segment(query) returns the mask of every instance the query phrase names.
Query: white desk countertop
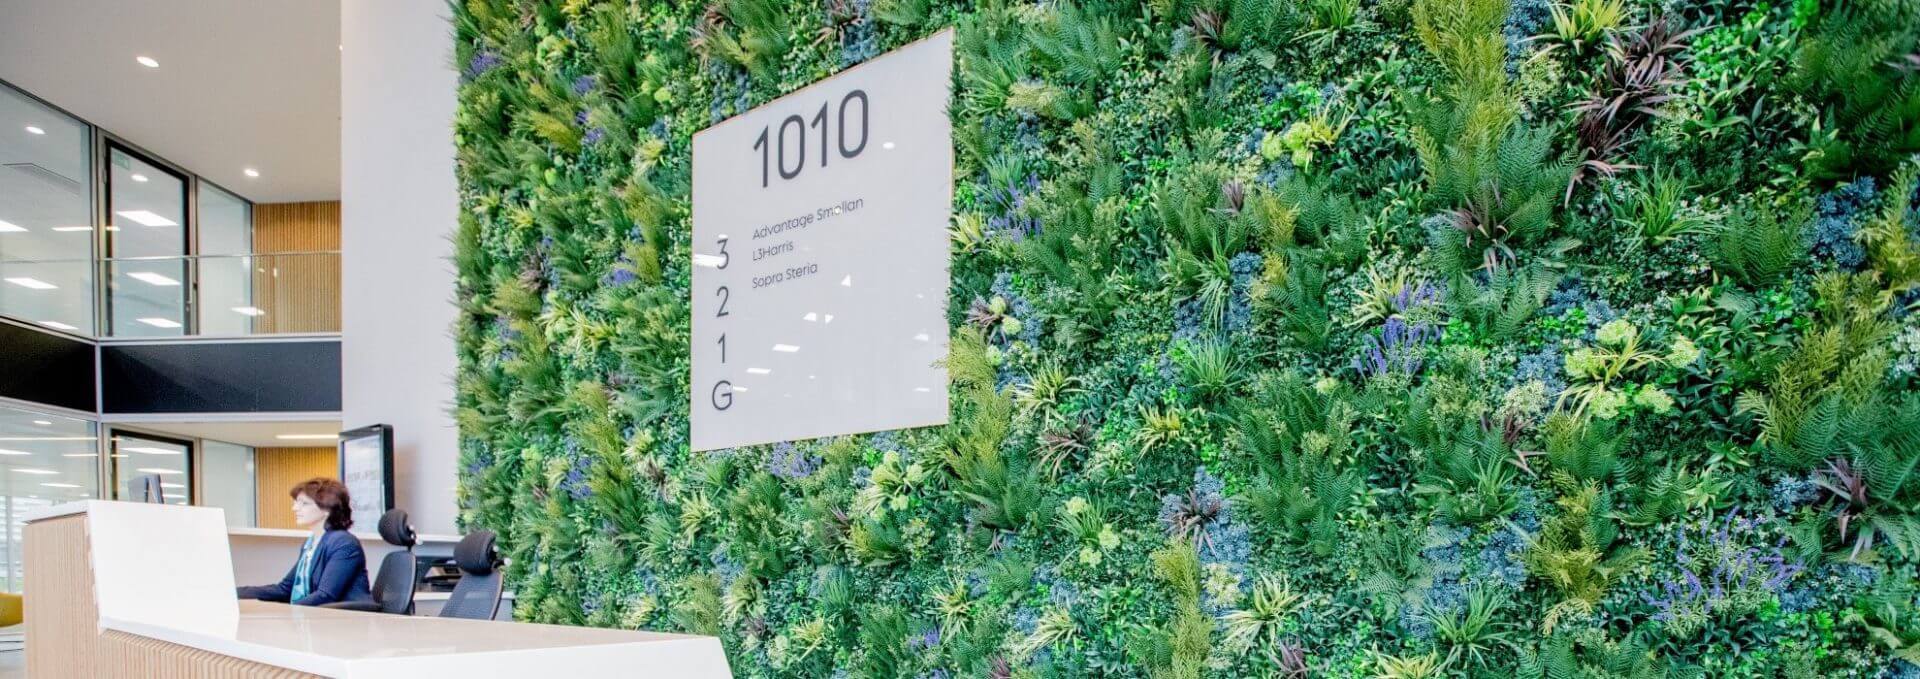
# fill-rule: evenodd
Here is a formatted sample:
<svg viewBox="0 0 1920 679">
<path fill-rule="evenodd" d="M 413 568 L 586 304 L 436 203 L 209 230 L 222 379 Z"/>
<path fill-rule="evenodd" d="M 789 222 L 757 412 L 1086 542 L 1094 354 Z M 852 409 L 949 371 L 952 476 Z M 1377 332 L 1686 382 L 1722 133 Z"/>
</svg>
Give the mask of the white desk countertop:
<svg viewBox="0 0 1920 679">
<path fill-rule="evenodd" d="M 730 677 L 720 640 L 712 637 L 564 626 L 391 615 L 235 600 L 229 541 L 238 535 L 278 539 L 305 532 L 226 528 L 222 511 L 216 508 L 88 501 L 44 509 L 28 515 L 27 522 L 85 514 L 99 627 L 310 674 L 347 679 L 412 679 L 425 676 L 494 677 L 565 676 L 581 678 L 615 676 Z M 166 544 L 170 549 L 152 550 L 153 544 Z"/>
<path fill-rule="evenodd" d="M 637 656 L 663 660 L 678 657 L 686 661 L 656 663 L 646 669 L 658 676 L 705 676 L 716 669 L 700 663 L 700 658 L 721 657 L 717 640 L 710 637 L 561 626 L 385 615 L 241 600 L 239 624 L 227 633 L 202 633 L 158 625 L 101 618 L 102 627 L 313 674 L 354 679 L 431 676 L 530 676 L 555 674 L 603 675 L 610 663 L 631 663 Z M 674 654 L 668 647 L 685 649 Z"/>
</svg>

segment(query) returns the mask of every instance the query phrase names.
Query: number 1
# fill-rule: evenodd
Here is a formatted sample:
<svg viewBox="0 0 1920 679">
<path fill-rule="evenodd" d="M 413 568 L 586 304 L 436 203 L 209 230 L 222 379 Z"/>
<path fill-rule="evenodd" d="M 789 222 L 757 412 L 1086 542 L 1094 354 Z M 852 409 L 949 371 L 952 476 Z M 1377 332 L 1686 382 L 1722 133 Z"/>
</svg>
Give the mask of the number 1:
<svg viewBox="0 0 1920 679">
<path fill-rule="evenodd" d="M 819 129 L 820 137 L 820 167 L 826 167 L 828 160 L 828 147 L 826 126 L 827 122 L 828 102 L 823 102 L 817 114 L 812 120 L 811 124 Z"/>
<path fill-rule="evenodd" d="M 763 188 L 767 187 L 769 182 L 769 159 L 770 153 L 767 147 L 768 137 L 768 129 L 764 127 L 762 131 L 753 147 L 760 151 L 762 156 L 762 184 Z"/>
</svg>

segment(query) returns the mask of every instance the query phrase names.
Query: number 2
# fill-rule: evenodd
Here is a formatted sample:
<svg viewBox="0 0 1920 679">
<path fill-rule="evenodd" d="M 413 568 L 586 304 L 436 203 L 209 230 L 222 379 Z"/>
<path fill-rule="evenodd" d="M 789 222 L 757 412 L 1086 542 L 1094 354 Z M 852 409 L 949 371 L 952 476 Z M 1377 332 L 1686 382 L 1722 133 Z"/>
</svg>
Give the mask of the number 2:
<svg viewBox="0 0 1920 679">
<path fill-rule="evenodd" d="M 726 286 L 720 286 L 715 293 L 721 298 L 716 318 L 728 316 L 730 312 L 726 311 L 726 306 L 730 298 L 730 289 Z"/>
</svg>

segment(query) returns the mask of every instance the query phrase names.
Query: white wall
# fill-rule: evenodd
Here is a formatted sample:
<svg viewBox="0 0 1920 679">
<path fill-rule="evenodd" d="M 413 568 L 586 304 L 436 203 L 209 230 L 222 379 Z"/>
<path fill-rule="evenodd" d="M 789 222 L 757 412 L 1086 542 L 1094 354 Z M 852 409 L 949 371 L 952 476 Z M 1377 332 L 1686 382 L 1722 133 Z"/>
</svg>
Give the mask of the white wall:
<svg viewBox="0 0 1920 679">
<path fill-rule="evenodd" d="M 457 75 L 452 65 L 452 30 L 441 0 L 344 0 L 341 5 L 343 424 L 347 429 L 384 422 L 395 427 L 396 504 L 409 512 L 414 525 L 423 533 L 455 533 L 457 438 L 450 412 L 456 359 L 452 337 L 454 279 L 449 258 L 458 209 L 452 131 Z"/>
</svg>

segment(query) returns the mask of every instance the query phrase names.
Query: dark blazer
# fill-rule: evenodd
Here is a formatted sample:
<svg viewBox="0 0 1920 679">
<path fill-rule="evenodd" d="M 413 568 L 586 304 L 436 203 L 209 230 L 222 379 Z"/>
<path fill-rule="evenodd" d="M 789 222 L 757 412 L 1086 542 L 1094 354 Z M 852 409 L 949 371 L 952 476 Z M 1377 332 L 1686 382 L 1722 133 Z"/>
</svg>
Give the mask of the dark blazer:
<svg viewBox="0 0 1920 679">
<path fill-rule="evenodd" d="M 371 597 L 366 568 L 366 559 L 358 539 L 346 530 L 328 530 L 323 534 L 315 548 L 309 579 L 309 593 L 303 599 L 289 602 L 295 605 L 317 605 L 345 601 L 371 601 Z M 288 603 L 300 562 L 297 556 L 295 564 L 278 584 L 263 586 L 243 586 L 237 588 L 237 598 Z"/>
</svg>

